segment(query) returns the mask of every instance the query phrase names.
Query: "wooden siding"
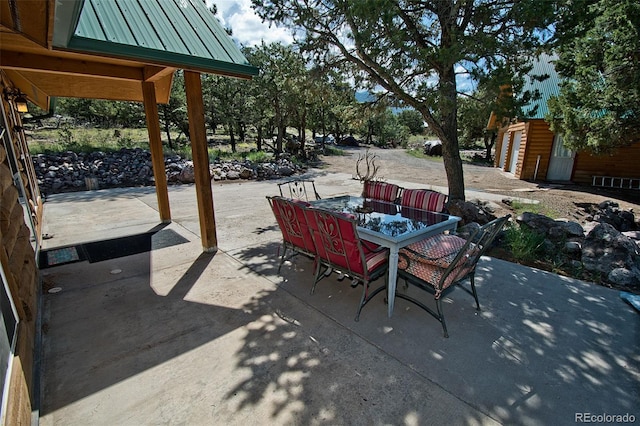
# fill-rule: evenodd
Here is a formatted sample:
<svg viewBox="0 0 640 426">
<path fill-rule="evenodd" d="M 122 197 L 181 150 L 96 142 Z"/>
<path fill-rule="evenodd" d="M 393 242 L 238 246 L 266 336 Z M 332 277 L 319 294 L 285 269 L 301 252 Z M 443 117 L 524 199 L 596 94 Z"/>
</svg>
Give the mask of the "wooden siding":
<svg viewBox="0 0 640 426">
<path fill-rule="evenodd" d="M 497 135 L 494 153 L 494 167 L 499 167 L 500 156 L 501 152 L 502 144 L 504 136 L 504 133 L 506 133 L 506 129 L 502 129 L 500 130 L 499 130 Z"/>
<path fill-rule="evenodd" d="M 584 152 L 578 152 L 575 159 L 573 176 L 572 180 L 576 183 L 591 184 L 593 175 L 632 178 L 640 178 L 640 141 L 628 147 L 616 149 L 611 155 L 594 155 Z"/>
<path fill-rule="evenodd" d="M 531 180 L 541 180 L 545 179 L 548 168 L 552 150 L 554 134 L 550 130 L 548 124 L 543 120 L 532 120 L 527 123 L 525 133 L 523 136 L 523 142 L 526 138 L 526 144 L 522 143 L 520 152 L 521 156 L 519 159 L 519 168 L 515 176 L 520 179 Z M 536 175 L 536 164 L 538 164 L 538 169 Z"/>
<path fill-rule="evenodd" d="M 0 101 L 0 130 L 6 130 L 0 140 L 0 239 L 2 243 L 0 250 L 0 268 L 3 273 L 19 318 L 15 350 L 13 354 L 11 375 L 5 384 L 8 388 L 5 424 L 12 425 L 24 425 L 31 424 L 32 402 L 35 394 L 34 383 L 34 364 L 36 333 L 36 318 L 38 314 L 38 302 L 39 276 L 36 261 L 36 253 L 32 241 L 38 248 L 40 242 L 43 205 L 22 125 L 21 117 L 15 110 L 14 105 L 2 97 Z M 3 91 L 7 88 L 0 72 L 0 85 Z"/>
<path fill-rule="evenodd" d="M 35 259 L 35 254 L 30 241 L 30 231 L 25 223 L 23 210 L 18 197 L 19 191 L 13 184 L 13 177 L 7 162 L 6 150 L 0 144 L 0 238 L 2 245 L 0 252 L 0 267 L 4 273 L 19 317 L 16 344 L 11 375 L 5 386 L 8 386 L 8 399 L 5 423 L 9 425 L 24 425 L 31 424 L 31 418 L 33 390 L 33 366 L 35 350 L 35 328 L 37 309 L 38 272 Z"/>
</svg>

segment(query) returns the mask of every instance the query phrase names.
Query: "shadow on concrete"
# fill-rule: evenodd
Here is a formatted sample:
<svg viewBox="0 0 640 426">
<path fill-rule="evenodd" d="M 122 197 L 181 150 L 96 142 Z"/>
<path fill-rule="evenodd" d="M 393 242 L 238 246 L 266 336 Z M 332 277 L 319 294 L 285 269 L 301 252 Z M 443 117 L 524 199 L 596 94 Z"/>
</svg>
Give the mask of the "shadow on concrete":
<svg viewBox="0 0 640 426">
<path fill-rule="evenodd" d="M 637 402 L 640 395 L 640 331 L 637 314 L 619 299 L 616 292 L 596 285 L 490 258 L 483 258 L 479 266 L 477 281 L 482 312 L 475 312 L 473 297 L 457 289 L 443 301 L 451 338 L 443 338 L 440 324 L 423 311 L 397 298 L 393 318 L 386 317 L 383 297 L 379 296 L 366 306 L 358 323 L 353 321 L 360 289 L 351 289 L 346 281 L 339 282 L 334 276 L 322 281 L 314 295 L 309 295 L 312 279 L 312 262 L 301 256 L 283 266 L 281 276 L 277 276 L 276 245 L 270 244 L 241 251 L 233 255 L 254 271 L 271 279 L 305 303 L 398 361 L 424 380 L 423 385 L 439 387 L 499 422 L 510 424 L 561 424 L 574 422 L 576 413 L 633 413 L 638 418 Z M 273 358 L 272 348 L 285 343 L 286 330 L 295 330 L 295 324 L 278 330 L 279 336 L 261 331 L 251 335 L 244 346 L 252 349 L 242 358 Z M 247 399 L 259 398 L 267 389 L 254 384 L 243 389 L 256 394 Z M 433 303 L 429 295 L 410 288 L 414 297 L 424 298 L 426 303 Z M 299 359 L 297 365 L 304 370 L 307 359 Z M 432 419 L 425 417 L 418 421 L 432 423 Z M 271 253 L 270 257 L 261 262 L 265 253 Z M 408 393 L 422 391 L 407 388 Z M 260 348 L 270 348 L 261 354 Z"/>
</svg>

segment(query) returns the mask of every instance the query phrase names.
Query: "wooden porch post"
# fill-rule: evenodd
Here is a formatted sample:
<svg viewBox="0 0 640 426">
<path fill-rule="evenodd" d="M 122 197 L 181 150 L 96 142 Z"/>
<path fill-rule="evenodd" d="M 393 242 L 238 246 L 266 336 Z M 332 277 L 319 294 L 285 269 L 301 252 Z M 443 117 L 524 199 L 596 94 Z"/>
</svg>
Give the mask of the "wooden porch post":
<svg viewBox="0 0 640 426">
<path fill-rule="evenodd" d="M 184 71 L 188 115 L 191 146 L 193 158 L 196 190 L 202 244 L 205 252 L 217 252 L 217 242 L 212 190 L 209 168 L 209 162 L 205 127 L 201 80 L 199 73 L 191 71 Z"/>
<path fill-rule="evenodd" d="M 163 223 L 167 223 L 171 222 L 171 216 L 168 195 L 167 182 L 159 122 L 157 102 L 155 94 L 155 85 L 151 82 L 142 82 L 144 104 L 149 140 L 155 183 L 160 219 Z"/>
</svg>

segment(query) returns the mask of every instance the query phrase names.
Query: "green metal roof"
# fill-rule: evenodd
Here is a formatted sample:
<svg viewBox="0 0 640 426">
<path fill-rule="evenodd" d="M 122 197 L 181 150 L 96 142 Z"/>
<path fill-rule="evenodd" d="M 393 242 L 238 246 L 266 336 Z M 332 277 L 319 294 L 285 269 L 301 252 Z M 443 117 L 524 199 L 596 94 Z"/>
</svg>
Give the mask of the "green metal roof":
<svg viewBox="0 0 640 426">
<path fill-rule="evenodd" d="M 532 62 L 533 67 L 525 79 L 523 91 L 529 91 L 533 94 L 536 90 L 540 93 L 540 98 L 533 101 L 522 110 L 527 115 L 537 105 L 538 107 L 534 115 L 530 116 L 526 115 L 526 119 L 543 119 L 548 112 L 548 108 L 547 103 L 550 98 L 559 94 L 560 78 L 555 70 L 554 61 L 559 59 L 554 55 L 541 54 L 536 60 Z M 543 76 L 549 76 L 542 81 L 538 81 L 535 77 L 540 77 Z"/>
<path fill-rule="evenodd" d="M 84 0 L 80 9 L 76 8 L 79 14 L 72 34 L 65 40 L 61 37 L 64 47 L 78 51 L 110 55 L 138 60 L 170 64 L 179 68 L 196 68 L 215 73 L 227 73 L 248 77 L 258 74 L 258 69 L 250 65 L 238 47 L 229 36 L 202 0 Z M 71 18 L 66 24 L 74 24 Z"/>
</svg>

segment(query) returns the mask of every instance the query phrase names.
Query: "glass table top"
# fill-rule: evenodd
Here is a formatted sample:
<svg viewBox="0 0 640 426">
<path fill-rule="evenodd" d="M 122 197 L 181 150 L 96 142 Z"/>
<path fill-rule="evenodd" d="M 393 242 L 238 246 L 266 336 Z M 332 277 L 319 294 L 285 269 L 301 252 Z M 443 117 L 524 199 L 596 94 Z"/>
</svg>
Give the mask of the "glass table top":
<svg viewBox="0 0 640 426">
<path fill-rule="evenodd" d="M 312 201 L 312 206 L 345 213 L 351 214 L 356 218 L 358 226 L 367 230 L 380 233 L 395 238 L 421 231 L 441 223 L 451 221 L 453 217 L 449 215 L 400 206 L 392 203 L 352 196 L 342 196 Z"/>
</svg>

